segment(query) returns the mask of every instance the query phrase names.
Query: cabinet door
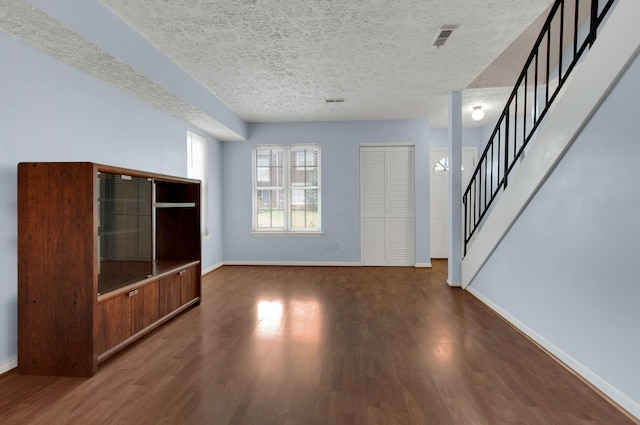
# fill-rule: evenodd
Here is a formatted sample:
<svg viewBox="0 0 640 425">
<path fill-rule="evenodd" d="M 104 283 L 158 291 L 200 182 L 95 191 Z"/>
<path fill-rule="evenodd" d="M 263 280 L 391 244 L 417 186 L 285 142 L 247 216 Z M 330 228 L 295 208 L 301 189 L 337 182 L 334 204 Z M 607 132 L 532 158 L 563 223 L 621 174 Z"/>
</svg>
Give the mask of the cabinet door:
<svg viewBox="0 0 640 425">
<path fill-rule="evenodd" d="M 174 274 L 161 279 L 159 280 L 159 317 L 162 317 L 170 313 L 180 307 L 181 287 L 180 283 L 181 281 L 181 277 L 178 272 Z"/>
<path fill-rule="evenodd" d="M 129 294 L 125 294 L 106 301 L 97 305 L 96 330 L 96 345 L 97 353 L 101 354 L 123 341 L 132 335 L 131 319 L 131 304 Z"/>
<path fill-rule="evenodd" d="M 197 266 L 192 266 L 180 272 L 181 282 L 181 304 L 183 305 L 192 300 L 200 296 L 199 289 L 198 269 Z"/>
<path fill-rule="evenodd" d="M 132 306 L 132 331 L 134 334 L 152 324 L 159 319 L 159 282 L 156 281 L 137 290 L 138 292 L 131 296 Z"/>
</svg>

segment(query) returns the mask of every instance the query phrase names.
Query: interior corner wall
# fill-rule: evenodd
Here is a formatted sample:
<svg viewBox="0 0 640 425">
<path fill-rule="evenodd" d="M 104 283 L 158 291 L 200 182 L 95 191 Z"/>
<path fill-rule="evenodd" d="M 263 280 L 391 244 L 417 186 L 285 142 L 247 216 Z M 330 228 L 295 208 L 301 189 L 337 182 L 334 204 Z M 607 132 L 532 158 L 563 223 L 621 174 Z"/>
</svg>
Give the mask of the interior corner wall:
<svg viewBox="0 0 640 425">
<path fill-rule="evenodd" d="M 17 163 L 27 161 L 87 161 L 179 176 L 187 176 L 185 124 L 119 91 L 48 56 L 5 34 L 0 31 L 0 66 L 2 73 L 0 80 L 0 189 L 0 365 L 15 358 L 17 351 Z M 222 261 L 221 242 L 214 237 L 203 243 L 203 269 Z M 221 235 L 221 211 L 211 208 L 208 219 L 218 227 L 212 229 L 213 235 Z M 220 142 L 210 138 L 210 160 L 219 167 L 220 159 Z M 220 197 L 220 176 L 214 173 L 209 194 Z"/>
<path fill-rule="evenodd" d="M 361 144 L 414 144 L 416 161 L 415 172 L 416 191 L 415 208 L 415 229 L 416 263 L 428 263 L 430 259 L 429 247 L 428 176 L 428 149 L 429 129 L 427 120 L 320 122 L 308 123 L 250 123 L 248 142 L 223 143 L 223 189 L 224 263 L 299 263 L 360 264 L 359 148 Z M 321 145 L 322 237 L 312 237 L 252 236 L 252 169 L 252 146 L 256 144 L 299 144 L 312 143 Z M 335 242 L 339 242 L 339 249 L 335 249 Z"/>
<path fill-rule="evenodd" d="M 636 416 L 640 417 L 640 370 L 637 363 L 640 356 L 640 309 L 637 304 L 640 299 L 640 262 L 637 257 L 640 234 L 640 186 L 637 182 L 640 151 L 637 134 L 637 122 L 640 111 L 637 101 L 640 96 L 640 59 L 636 58 L 586 125 L 472 282 L 470 289 L 482 299 L 532 333 L 559 357 Z"/>
<path fill-rule="evenodd" d="M 209 272 L 216 268 L 221 266 L 223 262 L 223 236 L 222 231 L 223 227 L 222 214 L 222 147 L 223 143 L 208 136 L 207 152 L 208 156 L 208 168 L 207 172 L 208 190 L 208 223 L 209 233 L 207 237 L 203 237 L 202 246 L 202 269 L 203 273 Z"/>
</svg>

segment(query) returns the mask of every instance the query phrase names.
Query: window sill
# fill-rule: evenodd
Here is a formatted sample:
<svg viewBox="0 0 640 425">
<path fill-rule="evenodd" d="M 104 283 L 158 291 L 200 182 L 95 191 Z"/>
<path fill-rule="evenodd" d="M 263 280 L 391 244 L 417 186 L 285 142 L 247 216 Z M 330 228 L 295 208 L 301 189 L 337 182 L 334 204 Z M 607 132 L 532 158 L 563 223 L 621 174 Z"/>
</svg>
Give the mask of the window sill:
<svg viewBox="0 0 640 425">
<path fill-rule="evenodd" d="M 321 232 L 299 232 L 293 231 L 289 232 L 275 231 L 263 231 L 259 232 L 253 231 L 252 230 L 251 235 L 255 237 L 320 237 L 324 234 Z"/>
</svg>

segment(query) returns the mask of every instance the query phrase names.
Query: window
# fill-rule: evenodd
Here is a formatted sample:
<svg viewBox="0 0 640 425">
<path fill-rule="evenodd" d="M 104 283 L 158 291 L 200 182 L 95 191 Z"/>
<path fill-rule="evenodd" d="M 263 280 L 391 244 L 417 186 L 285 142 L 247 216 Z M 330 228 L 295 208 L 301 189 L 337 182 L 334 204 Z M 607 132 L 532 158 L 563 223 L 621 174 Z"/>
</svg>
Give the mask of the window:
<svg viewBox="0 0 640 425">
<path fill-rule="evenodd" d="M 203 237 L 208 236 L 207 193 L 207 151 L 206 138 L 203 137 L 190 131 L 187 131 L 187 157 L 188 161 L 187 172 L 187 176 L 193 179 L 197 179 L 201 181 L 201 200 L 200 204 L 201 214 L 201 233 Z"/>
<path fill-rule="evenodd" d="M 448 157 L 444 157 L 438 161 L 434 167 L 434 171 L 449 171 L 449 162 Z M 463 164 L 461 167 L 461 171 L 464 171 L 464 167 Z"/>
<path fill-rule="evenodd" d="M 317 233 L 321 232 L 320 201 L 320 147 L 316 145 L 256 145 L 253 150 L 253 231 L 259 233 Z"/>
<path fill-rule="evenodd" d="M 434 171 L 448 171 L 449 169 L 448 161 L 448 157 L 444 157 L 438 161 L 434 167 Z"/>
</svg>

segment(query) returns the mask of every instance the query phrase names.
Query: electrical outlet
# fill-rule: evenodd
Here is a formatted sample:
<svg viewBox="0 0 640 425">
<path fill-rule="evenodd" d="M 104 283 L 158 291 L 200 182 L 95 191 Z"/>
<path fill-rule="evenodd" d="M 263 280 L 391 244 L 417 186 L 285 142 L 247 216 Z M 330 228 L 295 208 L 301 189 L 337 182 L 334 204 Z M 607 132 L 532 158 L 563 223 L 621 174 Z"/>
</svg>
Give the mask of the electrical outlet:
<svg viewBox="0 0 640 425">
<path fill-rule="evenodd" d="M 339 241 L 335 241 L 334 244 L 334 249 L 340 249 L 341 245 L 341 242 Z"/>
</svg>

